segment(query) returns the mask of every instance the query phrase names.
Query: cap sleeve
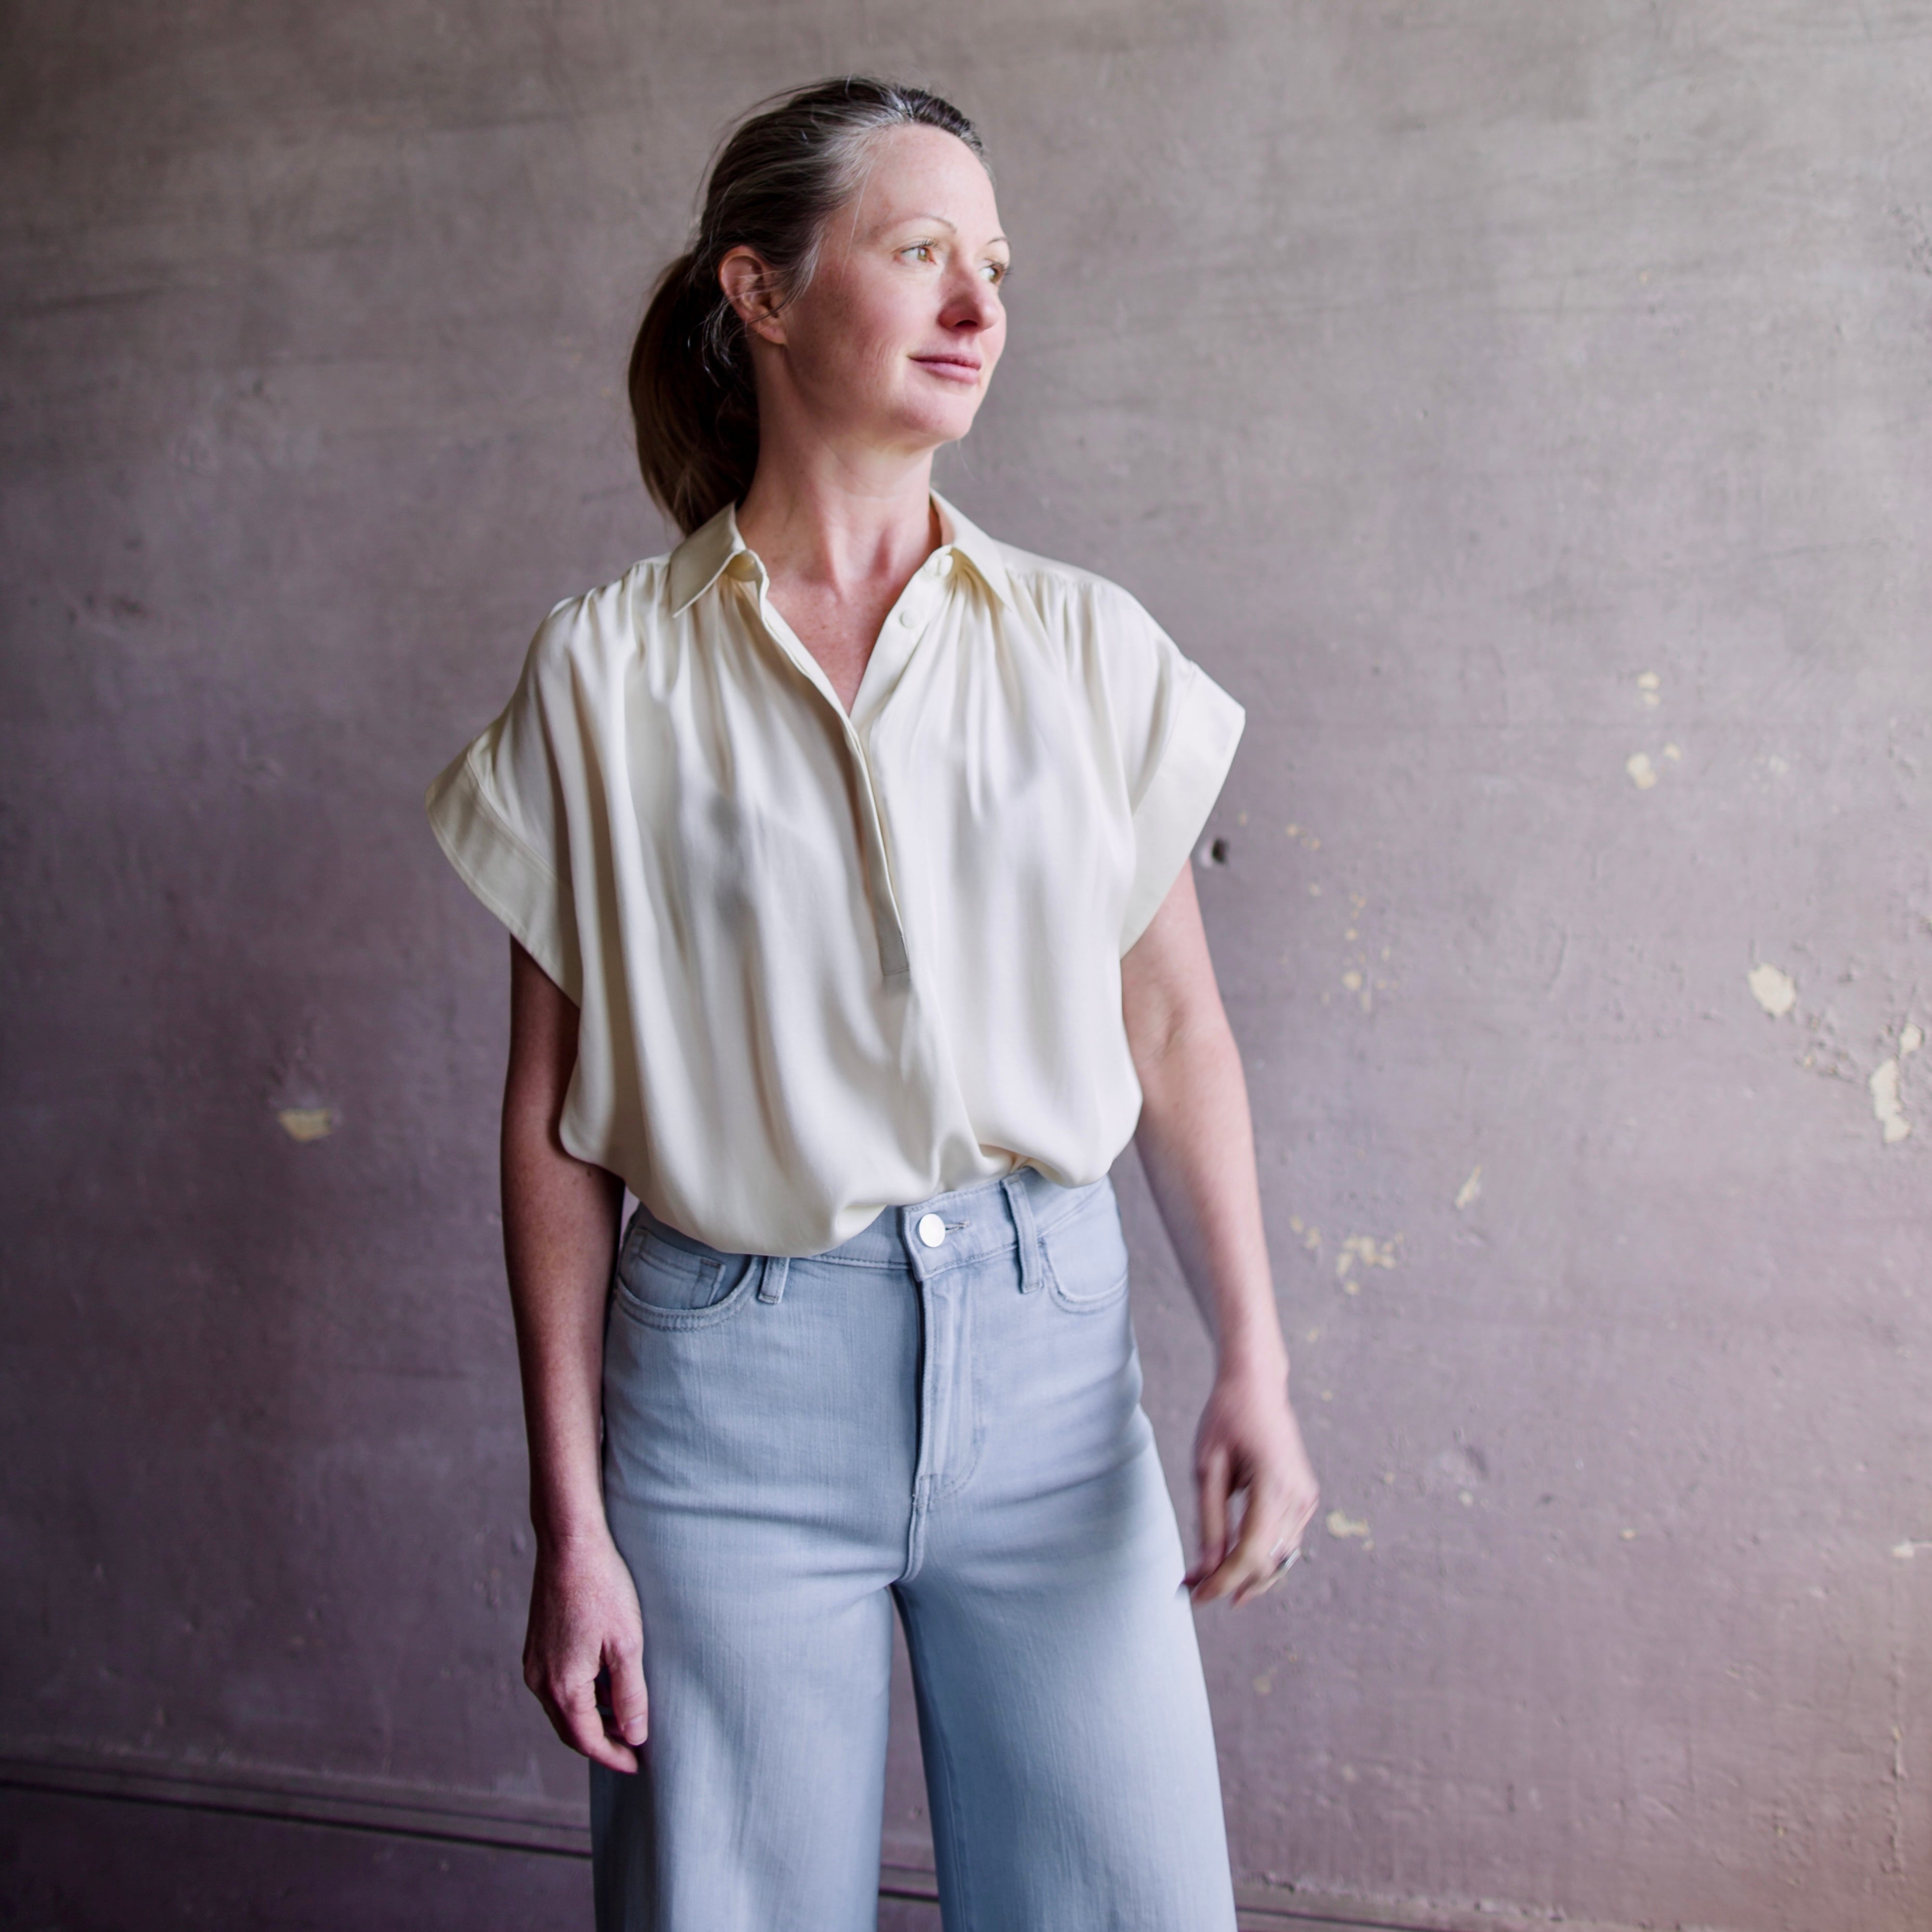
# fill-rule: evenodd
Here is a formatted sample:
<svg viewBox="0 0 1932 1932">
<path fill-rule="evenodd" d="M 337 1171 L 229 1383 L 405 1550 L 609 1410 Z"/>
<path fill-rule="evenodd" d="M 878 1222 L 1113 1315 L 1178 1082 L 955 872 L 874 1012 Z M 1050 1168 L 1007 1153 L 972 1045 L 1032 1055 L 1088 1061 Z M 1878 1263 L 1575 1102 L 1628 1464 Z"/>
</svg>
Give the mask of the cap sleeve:
<svg viewBox="0 0 1932 1932">
<path fill-rule="evenodd" d="M 518 685 L 506 709 L 434 779 L 425 797 L 429 820 L 442 848 L 464 882 L 569 998 L 580 1005 L 583 990 L 581 958 L 572 890 L 567 800 L 584 762 L 572 731 L 562 644 L 577 600 L 565 600 L 546 616 L 532 640 Z"/>
<path fill-rule="evenodd" d="M 1124 956 L 1150 923 L 1199 837 L 1230 767 L 1245 722 L 1244 708 L 1184 653 L 1136 599 L 1118 586 L 1107 585 L 1104 619 L 1109 680 L 1119 749 L 1132 808 L 1136 863 L 1123 920 L 1119 950 Z"/>
</svg>

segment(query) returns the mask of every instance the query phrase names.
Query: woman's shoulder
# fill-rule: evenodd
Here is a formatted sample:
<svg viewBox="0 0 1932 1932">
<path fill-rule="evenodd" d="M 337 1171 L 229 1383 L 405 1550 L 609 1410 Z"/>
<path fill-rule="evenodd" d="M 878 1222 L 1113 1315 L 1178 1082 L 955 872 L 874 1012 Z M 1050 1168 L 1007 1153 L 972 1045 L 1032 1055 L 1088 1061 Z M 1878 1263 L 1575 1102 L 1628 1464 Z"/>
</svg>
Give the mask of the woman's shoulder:
<svg viewBox="0 0 1932 1932">
<path fill-rule="evenodd" d="M 638 560 L 616 577 L 557 600 L 538 623 L 529 648 L 530 670 L 540 676 L 568 670 L 582 674 L 632 655 L 649 638 L 664 613 L 664 586 L 670 560 L 668 553 Z"/>
<path fill-rule="evenodd" d="M 1034 614 L 1050 635 L 1066 643 L 1105 646 L 1112 639 L 1127 646 L 1133 638 L 1159 628 L 1142 602 L 1124 585 L 1090 567 L 1034 551 L 970 526 L 961 529 L 962 546 L 974 562 L 984 556 L 995 567 L 982 573 L 1003 579 L 1015 602 Z"/>
</svg>

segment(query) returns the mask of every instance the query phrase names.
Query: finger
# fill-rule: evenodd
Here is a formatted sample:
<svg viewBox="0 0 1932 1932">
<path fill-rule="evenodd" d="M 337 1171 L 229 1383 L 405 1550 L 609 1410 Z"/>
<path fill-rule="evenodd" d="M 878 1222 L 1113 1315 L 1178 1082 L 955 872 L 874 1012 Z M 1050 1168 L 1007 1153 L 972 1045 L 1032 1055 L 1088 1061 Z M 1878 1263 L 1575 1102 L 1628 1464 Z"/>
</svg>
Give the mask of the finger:
<svg viewBox="0 0 1932 1932">
<path fill-rule="evenodd" d="M 1292 1526 L 1288 1538 L 1290 1545 L 1298 1545 L 1303 1540 L 1318 1508 L 1319 1490 L 1311 1483 L 1303 1492 L 1297 1496 L 1291 1508 L 1289 1521 Z"/>
<path fill-rule="evenodd" d="M 642 1666 L 640 1637 L 628 1636 L 608 1646 L 611 1714 L 607 1730 L 632 1747 L 643 1744 L 648 1733 L 648 1697 Z"/>
<path fill-rule="evenodd" d="M 607 1735 L 596 1702 L 593 1681 L 583 1678 L 571 1684 L 552 1684 L 546 1707 L 555 1703 L 551 1720 L 564 1742 L 590 1760 L 616 1770 L 632 1773 L 638 1768 L 635 1754 L 627 1744 Z"/>
<path fill-rule="evenodd" d="M 1254 1492 L 1250 1484 L 1237 1482 L 1231 1477 L 1229 1511 L 1232 1515 L 1232 1497 L 1239 1496 L 1242 1506 L 1238 1523 L 1229 1522 L 1223 1536 L 1218 1560 L 1203 1577 L 1197 1594 L 1199 1601 L 1212 1601 L 1227 1594 L 1242 1581 L 1244 1553 L 1251 1547 L 1256 1517 Z"/>
<path fill-rule="evenodd" d="M 1305 1558 L 1313 1553 L 1305 1547 L 1306 1534 L 1318 1506 L 1319 1490 L 1311 1478 L 1293 1486 L 1270 1555 L 1270 1569 L 1257 1583 L 1236 1600 L 1244 1600 L 1272 1587 L 1285 1573 L 1285 1566 L 1279 1561 L 1288 1552 L 1298 1552 Z"/>
<path fill-rule="evenodd" d="M 1277 1557 L 1284 1546 L 1283 1531 L 1287 1514 L 1282 1495 L 1274 1485 L 1258 1482 L 1250 1488 L 1240 1535 L 1222 1567 L 1220 1580 L 1224 1589 L 1232 1592 L 1238 1604 L 1254 1593 L 1255 1587 L 1274 1574 Z"/>
<path fill-rule="evenodd" d="M 1226 1451 L 1219 1448 L 1210 1450 L 1199 1463 L 1197 1478 L 1200 1540 L 1196 1564 L 1184 1580 L 1187 1588 L 1198 1590 L 1201 1580 L 1221 1566 L 1227 1554 L 1229 1462 Z"/>
</svg>

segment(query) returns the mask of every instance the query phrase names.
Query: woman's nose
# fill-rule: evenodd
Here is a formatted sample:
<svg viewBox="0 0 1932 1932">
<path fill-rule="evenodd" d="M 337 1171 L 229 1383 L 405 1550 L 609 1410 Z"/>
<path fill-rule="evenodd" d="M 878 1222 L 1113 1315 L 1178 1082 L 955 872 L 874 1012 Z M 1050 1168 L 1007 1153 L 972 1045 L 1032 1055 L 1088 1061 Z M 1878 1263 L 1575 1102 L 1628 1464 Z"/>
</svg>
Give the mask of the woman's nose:
<svg viewBox="0 0 1932 1932">
<path fill-rule="evenodd" d="M 950 296 L 941 318 L 947 326 L 980 329 L 989 326 L 1000 313 L 999 298 L 993 286 L 976 275 L 962 284 Z"/>
</svg>

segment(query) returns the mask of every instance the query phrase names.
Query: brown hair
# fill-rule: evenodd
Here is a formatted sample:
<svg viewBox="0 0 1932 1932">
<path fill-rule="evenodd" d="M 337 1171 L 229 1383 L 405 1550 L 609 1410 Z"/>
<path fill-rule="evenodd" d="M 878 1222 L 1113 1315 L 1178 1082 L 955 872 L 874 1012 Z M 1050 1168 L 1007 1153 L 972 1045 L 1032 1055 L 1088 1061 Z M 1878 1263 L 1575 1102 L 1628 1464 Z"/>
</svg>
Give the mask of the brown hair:
<svg viewBox="0 0 1932 1932">
<path fill-rule="evenodd" d="M 930 125 L 958 136 L 985 164 L 984 147 L 974 125 L 952 104 L 920 88 L 847 74 L 773 97 L 736 124 L 712 164 L 692 246 L 663 271 L 654 288 L 629 360 L 628 388 L 640 470 L 650 496 L 686 534 L 743 496 L 751 484 L 758 449 L 757 398 L 742 325 L 718 279 L 721 260 L 734 247 L 750 247 L 775 274 L 786 302 L 804 290 L 816 266 L 825 222 L 859 188 L 868 139 L 893 125 Z"/>
</svg>

